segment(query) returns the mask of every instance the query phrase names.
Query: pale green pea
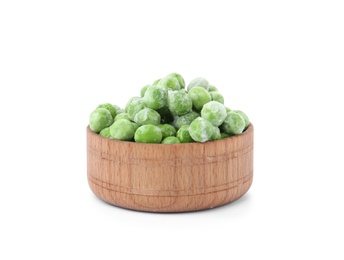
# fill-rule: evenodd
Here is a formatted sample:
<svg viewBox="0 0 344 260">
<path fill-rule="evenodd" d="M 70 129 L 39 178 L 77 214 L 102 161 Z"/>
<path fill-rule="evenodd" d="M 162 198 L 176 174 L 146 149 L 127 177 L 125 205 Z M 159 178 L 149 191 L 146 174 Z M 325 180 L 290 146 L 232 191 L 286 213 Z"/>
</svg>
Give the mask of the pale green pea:
<svg viewBox="0 0 344 260">
<path fill-rule="evenodd" d="M 105 128 L 110 126 L 113 122 L 113 118 L 111 114 L 108 109 L 102 108 L 97 108 L 91 113 L 89 119 L 90 125 L 90 129 L 95 132 L 98 133 Z"/>
<path fill-rule="evenodd" d="M 167 136 L 169 137 L 164 138 L 161 143 L 164 144 L 179 144 L 180 142 L 180 141 L 177 137 L 171 136 Z"/>
</svg>

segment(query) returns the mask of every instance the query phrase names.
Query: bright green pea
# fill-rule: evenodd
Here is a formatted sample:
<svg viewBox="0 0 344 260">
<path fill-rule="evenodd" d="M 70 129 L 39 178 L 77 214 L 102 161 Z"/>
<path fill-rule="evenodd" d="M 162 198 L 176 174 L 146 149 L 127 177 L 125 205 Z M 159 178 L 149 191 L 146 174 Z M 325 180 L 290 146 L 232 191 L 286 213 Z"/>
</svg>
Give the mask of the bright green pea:
<svg viewBox="0 0 344 260">
<path fill-rule="evenodd" d="M 97 108 L 91 113 L 89 118 L 90 124 L 90 129 L 95 132 L 98 133 L 105 128 L 110 126 L 113 122 L 113 118 L 111 114 L 108 109 L 102 108 Z"/>
<path fill-rule="evenodd" d="M 200 116 L 200 114 L 194 111 L 192 111 L 184 115 L 180 116 L 176 116 L 174 120 L 174 126 L 178 129 L 182 127 L 184 125 L 190 125 L 193 120 Z"/>
<path fill-rule="evenodd" d="M 207 90 L 201 87 L 197 87 L 197 86 L 189 90 L 188 95 L 191 98 L 192 102 L 194 108 L 199 111 L 202 110 L 202 109 L 204 105 L 212 100 L 211 96 Z"/>
<path fill-rule="evenodd" d="M 189 129 L 190 137 L 191 135 L 192 139 L 198 142 L 205 142 L 211 140 L 212 137 L 214 133 L 214 127 L 211 122 L 208 121 L 201 117 L 199 117 L 196 119 L 190 124 Z"/>
<path fill-rule="evenodd" d="M 212 85 L 209 85 L 208 91 L 211 92 L 215 92 L 219 90 L 214 86 Z"/>
<path fill-rule="evenodd" d="M 202 118 L 206 119 L 207 120 L 213 124 L 215 126 L 220 126 L 223 122 L 225 119 L 227 115 L 226 109 L 224 105 L 216 101 L 211 101 L 204 105 L 202 110 L 201 113 Z"/>
<path fill-rule="evenodd" d="M 161 124 L 163 125 L 158 125 L 158 126 L 161 130 L 163 138 L 165 138 L 169 136 L 175 136 L 176 134 L 176 130 L 172 125 L 168 124 Z"/>
<path fill-rule="evenodd" d="M 190 135 L 189 130 L 189 125 L 185 125 L 181 127 L 177 132 L 176 136 L 180 141 L 182 143 L 187 143 L 194 142 L 194 141 Z"/>
<path fill-rule="evenodd" d="M 162 140 L 162 133 L 159 127 L 158 127 L 154 125 L 144 125 L 142 126 L 141 126 L 136 130 L 134 138 L 135 140 L 135 142 L 142 143 L 160 143 Z"/>
<path fill-rule="evenodd" d="M 233 111 L 239 114 L 244 118 L 245 122 L 245 129 L 249 126 L 250 122 L 248 116 L 243 112 L 239 110 L 237 110 Z"/>
<path fill-rule="evenodd" d="M 130 119 L 131 120 L 133 121 L 135 116 L 138 112 L 146 107 L 142 98 L 138 97 L 132 97 L 128 102 L 125 108 L 125 110 L 127 113 Z"/>
<path fill-rule="evenodd" d="M 189 91 L 194 87 L 201 87 L 207 90 L 209 89 L 209 83 L 206 79 L 201 77 L 198 77 L 194 79 L 188 84 L 187 90 Z"/>
<path fill-rule="evenodd" d="M 108 103 L 103 103 L 105 104 L 101 104 L 96 108 L 104 108 L 108 110 L 109 110 L 109 111 L 111 114 L 113 118 L 117 115 L 117 111 L 116 106 L 115 108 L 112 104 Z"/>
<path fill-rule="evenodd" d="M 147 125 L 149 124 L 154 125 L 159 125 L 161 120 L 161 117 L 159 113 L 152 109 L 148 108 L 144 108 L 137 113 L 134 118 L 135 123 L 139 124 L 140 125 Z"/>
<path fill-rule="evenodd" d="M 180 90 L 180 86 L 179 82 L 177 78 L 171 75 L 163 78 L 158 82 L 157 86 L 165 88 L 167 90 L 171 89 L 172 90 Z"/>
<path fill-rule="evenodd" d="M 143 87 L 142 88 L 140 92 L 140 96 L 143 97 L 144 97 L 144 95 L 148 87 L 152 86 L 150 85 L 146 85 Z"/>
<path fill-rule="evenodd" d="M 104 129 L 100 131 L 99 135 L 100 135 L 106 138 L 113 139 L 110 133 L 110 127 L 108 127 L 104 128 Z"/>
<path fill-rule="evenodd" d="M 211 138 L 211 140 L 219 140 L 221 139 L 221 135 L 220 130 L 218 127 L 214 127 L 213 130 L 214 130 L 213 134 Z"/>
<path fill-rule="evenodd" d="M 185 87 L 185 82 L 183 78 L 180 74 L 176 73 L 172 73 L 167 76 L 172 76 L 176 78 L 178 80 L 180 87 L 180 89 L 184 89 Z"/>
<path fill-rule="evenodd" d="M 120 119 L 116 121 L 110 126 L 110 133 L 113 139 L 127 141 L 129 141 L 133 139 L 135 131 L 135 127 L 134 127 L 133 123 L 125 119 Z"/>
<path fill-rule="evenodd" d="M 245 119 L 239 114 L 233 111 L 232 111 L 228 113 L 221 127 L 224 133 L 231 134 L 238 134 L 242 133 L 245 128 Z"/>
<path fill-rule="evenodd" d="M 181 90 L 177 91 L 169 91 L 168 94 L 168 106 L 173 115 L 184 115 L 192 111 L 192 102 L 185 90 Z"/>
<path fill-rule="evenodd" d="M 209 92 L 211 96 L 211 99 L 214 101 L 218 101 L 220 103 L 224 104 L 224 97 L 218 92 L 211 91 L 213 92 Z"/>
<path fill-rule="evenodd" d="M 125 119 L 130 121 L 130 119 L 128 113 L 120 113 L 122 114 L 118 114 L 114 119 L 114 121 L 116 121 L 120 119 Z"/>
<path fill-rule="evenodd" d="M 152 109 L 159 109 L 167 105 L 167 91 L 165 88 L 158 86 L 149 86 L 146 91 L 143 98 L 144 102 L 144 104 L 148 107 Z"/>
<path fill-rule="evenodd" d="M 180 142 L 180 141 L 177 137 L 173 136 L 169 136 L 165 138 L 164 138 L 161 143 L 164 144 L 179 144 Z"/>
</svg>

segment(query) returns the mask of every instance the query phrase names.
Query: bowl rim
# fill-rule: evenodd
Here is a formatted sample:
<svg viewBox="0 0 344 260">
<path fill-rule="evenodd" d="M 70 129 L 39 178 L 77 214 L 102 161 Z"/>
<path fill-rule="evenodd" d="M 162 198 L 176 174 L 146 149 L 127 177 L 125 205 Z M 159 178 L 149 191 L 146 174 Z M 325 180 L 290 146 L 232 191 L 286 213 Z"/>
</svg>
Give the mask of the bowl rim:
<svg viewBox="0 0 344 260">
<path fill-rule="evenodd" d="M 194 145 L 207 145 L 216 143 L 230 140 L 233 141 L 236 139 L 241 138 L 247 135 L 251 132 L 252 132 L 254 128 L 252 123 L 250 122 L 248 126 L 241 134 L 235 135 L 221 139 L 217 140 L 213 140 L 204 142 L 191 142 L 187 143 L 171 144 L 151 143 L 141 143 L 130 141 L 117 140 L 104 137 L 95 132 L 91 130 L 89 125 L 87 125 L 87 133 L 110 142 L 121 144 L 127 144 L 141 146 L 164 146 L 162 147 L 169 146 L 173 147 L 177 146 L 180 147 Z"/>
</svg>

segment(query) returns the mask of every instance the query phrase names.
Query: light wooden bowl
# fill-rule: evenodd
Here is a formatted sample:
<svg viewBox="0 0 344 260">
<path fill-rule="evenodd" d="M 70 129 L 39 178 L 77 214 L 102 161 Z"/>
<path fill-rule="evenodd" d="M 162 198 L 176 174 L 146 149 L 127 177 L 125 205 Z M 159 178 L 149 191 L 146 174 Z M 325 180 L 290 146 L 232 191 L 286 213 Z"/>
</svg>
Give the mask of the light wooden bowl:
<svg viewBox="0 0 344 260">
<path fill-rule="evenodd" d="M 111 140 L 103 137 L 93 132 L 87 126 L 87 155 L 88 183 L 95 195 L 108 203 L 122 207 L 141 211 L 162 212 L 179 212 L 194 211 L 217 207 L 228 203 L 237 199 L 246 193 L 251 186 L 253 174 L 253 125 L 251 124 L 243 134 L 224 139 L 202 143 L 172 144 L 148 144 Z"/>
</svg>

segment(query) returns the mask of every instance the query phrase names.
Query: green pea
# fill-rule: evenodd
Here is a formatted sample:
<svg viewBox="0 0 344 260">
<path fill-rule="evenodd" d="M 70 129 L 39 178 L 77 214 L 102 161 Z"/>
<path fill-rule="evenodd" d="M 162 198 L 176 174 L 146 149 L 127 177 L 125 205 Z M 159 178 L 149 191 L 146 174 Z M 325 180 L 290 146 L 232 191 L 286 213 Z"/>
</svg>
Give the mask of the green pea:
<svg viewBox="0 0 344 260">
<path fill-rule="evenodd" d="M 192 121 L 200 116 L 200 114 L 194 111 L 192 111 L 184 115 L 180 116 L 176 116 L 174 122 L 174 126 L 178 129 L 182 127 L 184 125 L 190 125 Z"/>
<path fill-rule="evenodd" d="M 161 143 L 164 144 L 179 144 L 180 142 L 180 141 L 177 137 L 171 136 L 167 136 L 169 137 L 164 138 Z"/>
<path fill-rule="evenodd" d="M 110 126 L 113 122 L 113 118 L 111 114 L 108 109 L 102 108 L 97 108 L 91 113 L 89 118 L 90 124 L 90 129 L 95 132 L 98 133 L 105 128 Z"/>
<path fill-rule="evenodd" d="M 211 96 L 207 90 L 201 87 L 193 87 L 193 88 L 189 90 L 188 95 L 192 101 L 193 106 L 196 110 L 201 111 L 204 105 L 212 100 Z"/>
<path fill-rule="evenodd" d="M 176 130 L 172 125 L 168 124 L 163 124 L 158 126 L 161 130 L 162 134 L 162 137 L 165 138 L 169 136 L 175 136 L 176 134 Z"/>
<path fill-rule="evenodd" d="M 113 139 L 110 133 L 110 127 L 108 127 L 104 128 L 104 129 L 100 131 L 99 135 L 100 135 L 106 138 Z"/>
<path fill-rule="evenodd" d="M 159 86 L 165 88 L 167 90 L 171 89 L 172 90 L 181 90 L 179 82 L 177 78 L 171 75 L 163 78 L 158 82 L 157 86 Z"/>
<path fill-rule="evenodd" d="M 221 137 L 220 129 L 217 127 L 215 127 L 213 128 L 214 132 L 213 130 L 213 136 L 212 134 L 211 140 L 219 140 L 223 137 Z"/>
<path fill-rule="evenodd" d="M 146 85 L 143 87 L 142 88 L 140 92 L 140 96 L 143 97 L 144 97 L 146 91 L 148 87 L 152 86 L 150 85 Z"/>
<path fill-rule="evenodd" d="M 136 130 L 134 138 L 135 140 L 135 142 L 142 143 L 160 143 L 162 140 L 162 133 L 159 127 L 158 127 L 154 125 L 144 125 L 142 126 L 141 126 Z"/>
<path fill-rule="evenodd" d="M 106 104 L 101 104 L 96 108 L 104 108 L 108 110 L 109 110 L 109 111 L 111 114 L 113 118 L 117 115 L 117 111 L 116 106 L 115 108 L 112 104 L 108 103 L 104 103 Z"/>
<path fill-rule="evenodd" d="M 245 128 L 245 119 L 239 114 L 233 111 L 232 111 L 228 113 L 221 127 L 224 133 L 231 134 L 238 134 L 242 133 Z"/>
<path fill-rule="evenodd" d="M 138 112 L 146 107 L 143 99 L 139 97 L 132 97 L 128 102 L 125 108 L 125 110 L 127 113 L 130 119 L 131 120 L 133 121 L 135 116 Z"/>
<path fill-rule="evenodd" d="M 214 101 L 218 101 L 220 103 L 224 104 L 224 97 L 218 92 L 211 91 L 213 92 L 209 92 L 211 96 L 211 99 Z"/>
<path fill-rule="evenodd" d="M 212 137 L 214 133 L 214 127 L 211 122 L 208 121 L 201 117 L 196 118 L 191 124 L 189 128 L 189 132 L 192 139 L 198 142 L 205 142 L 211 140 Z"/>
<path fill-rule="evenodd" d="M 161 120 L 161 117 L 159 113 L 152 109 L 148 108 L 144 108 L 137 113 L 134 118 L 135 123 L 139 124 L 140 125 L 147 125 L 149 124 L 154 125 L 159 125 Z"/>
<path fill-rule="evenodd" d="M 178 80 L 180 87 L 180 89 L 184 89 L 185 87 L 185 82 L 183 78 L 180 74 L 176 73 L 172 73 L 167 76 L 172 76 L 176 78 Z"/>
<path fill-rule="evenodd" d="M 168 94 L 168 106 L 171 112 L 175 115 L 184 115 L 192 111 L 192 102 L 185 90 L 181 90 L 177 91 L 169 91 Z"/>
<path fill-rule="evenodd" d="M 198 77 L 194 79 L 189 83 L 187 88 L 189 92 L 193 87 L 201 87 L 207 90 L 209 89 L 209 83 L 206 79 L 201 77 Z"/>
<path fill-rule="evenodd" d="M 207 120 L 213 124 L 215 126 L 220 126 L 223 122 L 225 119 L 227 115 L 226 109 L 224 105 L 216 101 L 211 101 L 204 105 L 202 110 L 201 113 L 202 118 L 206 119 Z"/>
<path fill-rule="evenodd" d="M 219 90 L 214 86 L 212 85 L 209 85 L 208 91 L 211 92 L 215 92 Z"/>
<path fill-rule="evenodd" d="M 122 114 L 118 114 L 114 119 L 114 121 L 116 121 L 120 119 L 123 119 L 130 120 L 128 113 L 120 113 Z"/>
<path fill-rule="evenodd" d="M 194 142 L 194 141 L 190 135 L 189 130 L 189 125 L 185 125 L 181 127 L 177 132 L 176 136 L 180 141 L 182 143 L 187 143 Z"/>
<path fill-rule="evenodd" d="M 133 123 L 125 119 L 120 119 L 116 121 L 110 126 L 110 133 L 113 139 L 127 141 L 129 141 L 133 139 L 135 131 L 135 127 L 134 127 Z"/>
<path fill-rule="evenodd" d="M 244 118 L 245 122 L 245 129 L 249 126 L 250 122 L 248 116 L 243 112 L 239 110 L 235 110 L 234 112 L 238 113 L 240 115 Z"/>
<path fill-rule="evenodd" d="M 146 106 L 152 109 L 159 109 L 167 105 L 167 91 L 165 88 L 158 86 L 151 86 L 149 87 L 148 87 L 144 95 L 143 99 Z"/>
</svg>

